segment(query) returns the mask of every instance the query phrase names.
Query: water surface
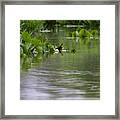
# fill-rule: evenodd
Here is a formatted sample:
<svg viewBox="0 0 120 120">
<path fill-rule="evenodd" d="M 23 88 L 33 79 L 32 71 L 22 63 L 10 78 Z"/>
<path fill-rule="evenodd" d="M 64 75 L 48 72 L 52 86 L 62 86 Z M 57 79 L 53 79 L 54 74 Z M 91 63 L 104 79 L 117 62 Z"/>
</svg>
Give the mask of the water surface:
<svg viewBox="0 0 120 120">
<path fill-rule="evenodd" d="M 99 99 L 100 97 L 100 60 L 99 45 L 99 41 L 95 46 L 92 39 L 89 45 L 90 46 L 79 45 L 80 38 L 76 37 L 73 43 L 73 38 L 65 35 L 65 30 L 61 29 L 60 31 L 59 29 L 59 33 L 55 34 L 48 33 L 48 38 L 49 38 L 54 41 L 53 42 L 57 43 L 59 39 L 62 39 L 65 46 L 69 45 L 69 48 L 75 46 L 77 52 L 73 53 L 64 51 L 63 52 L 62 54 L 58 53 L 55 53 L 51 55 L 44 56 L 43 60 L 39 62 L 37 60 L 38 65 L 34 67 L 32 67 L 27 71 L 21 71 L 20 92 L 20 99 L 23 100 L 66 100 L 95 99 Z"/>
</svg>

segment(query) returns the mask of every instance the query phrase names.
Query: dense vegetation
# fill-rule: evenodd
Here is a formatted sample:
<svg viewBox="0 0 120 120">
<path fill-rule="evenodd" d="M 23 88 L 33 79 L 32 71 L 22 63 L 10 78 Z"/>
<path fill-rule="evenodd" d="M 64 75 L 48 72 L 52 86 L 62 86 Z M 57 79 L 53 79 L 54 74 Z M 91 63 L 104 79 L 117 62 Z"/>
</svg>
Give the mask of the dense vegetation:
<svg viewBox="0 0 120 120">
<path fill-rule="evenodd" d="M 27 69 L 31 67 L 31 65 L 38 63 L 36 62 L 37 60 L 39 64 L 46 56 L 53 54 L 58 46 L 62 43 L 64 43 L 64 49 L 66 49 L 68 53 L 69 52 L 75 53 L 77 51 L 76 46 L 76 42 L 81 46 L 92 47 L 91 42 L 94 44 L 97 44 L 100 34 L 100 21 L 98 20 L 42 20 L 44 21 L 38 20 L 21 20 L 20 23 L 20 49 L 21 65 L 22 69 Z M 51 39 L 53 35 L 54 34 L 49 34 L 48 36 L 48 33 L 57 33 L 55 34 L 57 37 L 60 30 L 60 28 L 64 28 L 66 32 L 64 32 L 64 37 L 71 37 L 72 39 L 72 46 L 68 45 L 70 44 L 68 40 L 64 41 L 63 39 Z M 69 29 L 69 32 L 67 32 L 67 29 Z M 77 37 L 78 39 L 75 38 Z"/>
</svg>

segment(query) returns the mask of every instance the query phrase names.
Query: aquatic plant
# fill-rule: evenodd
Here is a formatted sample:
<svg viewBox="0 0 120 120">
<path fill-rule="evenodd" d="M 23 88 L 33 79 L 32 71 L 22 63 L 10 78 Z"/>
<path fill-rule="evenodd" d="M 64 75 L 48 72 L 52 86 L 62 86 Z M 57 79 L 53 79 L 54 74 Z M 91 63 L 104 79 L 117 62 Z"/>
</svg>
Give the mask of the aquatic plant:
<svg viewBox="0 0 120 120">
<path fill-rule="evenodd" d="M 79 32 L 79 37 L 81 38 L 90 37 L 91 35 L 89 31 L 85 29 L 81 29 Z"/>
<path fill-rule="evenodd" d="M 22 69 L 28 69 L 32 66 L 31 65 L 34 61 L 37 55 L 37 58 L 39 61 L 38 56 L 42 59 L 42 55 L 47 53 L 52 54 L 54 53 L 54 47 L 49 41 L 45 39 L 40 36 L 34 37 L 29 33 L 27 31 L 23 31 L 22 33 L 21 31 L 20 42 L 20 51 L 21 63 Z"/>
<path fill-rule="evenodd" d="M 98 30 L 92 30 L 90 31 L 92 36 L 95 38 L 99 36 L 99 34 Z"/>
<path fill-rule="evenodd" d="M 31 65 L 35 60 L 40 62 L 44 57 L 54 53 L 55 51 L 56 45 L 57 47 L 60 43 L 64 43 L 64 44 L 63 48 L 68 51 L 66 52 L 74 53 L 76 52 L 78 48 L 77 47 L 79 44 L 79 49 L 81 48 L 80 46 L 86 46 L 92 48 L 95 44 L 99 44 L 98 43 L 97 39 L 99 39 L 100 31 L 100 21 L 98 20 L 78 20 L 74 21 L 70 20 L 21 20 L 20 23 L 20 50 L 21 64 L 25 65 L 25 68 L 29 68 Z M 58 31 L 56 32 L 56 25 L 57 27 L 61 27 L 64 29 L 61 34 L 57 34 L 59 33 L 59 28 L 57 29 Z M 69 27 L 67 27 L 71 25 L 72 26 L 76 26 L 73 28 Z M 49 31 L 50 33 L 50 34 L 45 32 L 45 31 Z M 56 34 L 51 34 L 52 31 L 52 33 L 54 32 Z M 57 39 L 59 36 L 59 40 Z M 68 37 L 67 39 L 64 37 Z M 56 39 L 51 39 L 54 38 Z"/>
</svg>

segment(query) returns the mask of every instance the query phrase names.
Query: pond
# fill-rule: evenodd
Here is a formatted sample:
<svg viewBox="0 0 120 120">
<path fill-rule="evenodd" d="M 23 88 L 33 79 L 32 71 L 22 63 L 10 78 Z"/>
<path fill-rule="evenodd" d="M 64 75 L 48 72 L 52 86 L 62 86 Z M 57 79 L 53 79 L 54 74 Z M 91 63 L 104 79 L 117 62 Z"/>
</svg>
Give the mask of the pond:
<svg viewBox="0 0 120 120">
<path fill-rule="evenodd" d="M 96 44 L 94 44 L 94 40 L 91 39 L 89 46 L 79 44 L 80 40 L 80 38 L 76 36 L 77 37 L 72 37 L 67 34 L 68 33 L 72 30 L 72 25 L 71 27 L 61 28 L 56 28 L 56 30 L 51 32 L 50 31 L 45 33 L 48 39 L 55 44 L 57 44 L 57 42 L 62 41 L 64 49 L 62 52 L 62 54 L 56 51 L 54 54 L 49 55 L 49 54 L 44 55 L 42 60 L 36 62 L 37 64 L 36 66 L 32 67 L 27 71 L 21 71 L 20 90 L 20 99 L 23 100 L 79 100 L 83 99 L 86 100 L 96 99 L 100 99 L 100 55 L 99 44 L 99 40 L 97 40 Z M 75 52 L 71 52 L 67 51 L 68 49 L 72 48 L 74 47 L 76 51 Z"/>
</svg>

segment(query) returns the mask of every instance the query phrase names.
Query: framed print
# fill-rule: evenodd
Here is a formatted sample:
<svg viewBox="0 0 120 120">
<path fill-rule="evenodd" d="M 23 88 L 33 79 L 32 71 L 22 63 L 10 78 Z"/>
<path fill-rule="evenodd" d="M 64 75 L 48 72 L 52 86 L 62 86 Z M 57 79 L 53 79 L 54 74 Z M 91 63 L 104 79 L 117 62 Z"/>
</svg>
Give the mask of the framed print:
<svg viewBox="0 0 120 120">
<path fill-rule="evenodd" d="M 1 18 L 1 81 L 1 118 L 4 119 L 73 119 L 119 119 L 119 46 L 119 2 L 115 0 L 109 1 L 13 1 L 5 1 L 1 3 L 2 7 Z"/>
</svg>

